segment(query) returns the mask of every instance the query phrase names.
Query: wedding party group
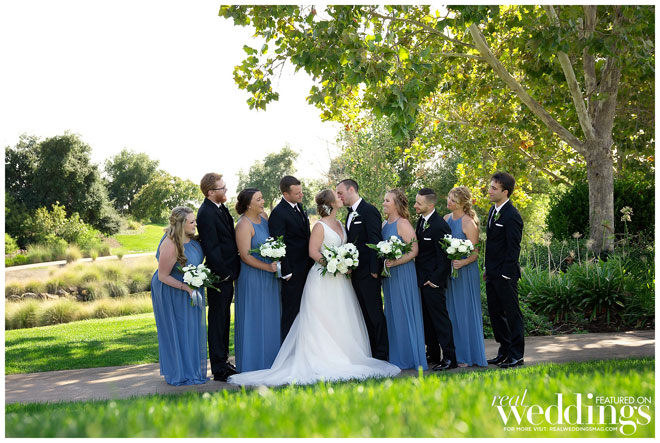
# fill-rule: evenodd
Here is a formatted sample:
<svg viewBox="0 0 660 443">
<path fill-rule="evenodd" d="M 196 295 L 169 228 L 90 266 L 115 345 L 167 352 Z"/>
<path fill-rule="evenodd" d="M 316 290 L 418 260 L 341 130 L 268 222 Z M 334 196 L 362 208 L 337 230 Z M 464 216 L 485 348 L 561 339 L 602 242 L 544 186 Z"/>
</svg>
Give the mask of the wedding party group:
<svg viewBox="0 0 660 443">
<path fill-rule="evenodd" d="M 263 194 L 256 188 L 243 189 L 236 198 L 236 222 L 225 205 L 227 186 L 221 174 L 207 173 L 199 184 L 205 198 L 197 213 L 185 206 L 174 208 L 157 252 L 158 268 L 152 279 L 151 293 L 158 337 L 160 373 L 170 385 L 202 384 L 208 381 L 207 342 L 213 380 L 239 385 L 283 385 L 395 376 L 404 369 L 445 371 L 462 366 L 497 366 L 510 369 L 524 364 L 524 324 L 518 300 L 519 259 L 523 220 L 509 199 L 515 188 L 515 178 L 508 173 L 498 172 L 491 177 L 488 195 L 492 204 L 485 225 L 486 241 L 479 245 L 480 222 L 472 206 L 472 196 L 467 186 L 454 187 L 447 195 L 447 214 L 439 214 L 438 196 L 432 188 L 420 188 L 414 199 L 415 220 L 410 214 L 408 198 L 401 189 L 386 191 L 381 211 L 360 196 L 358 182 L 348 178 L 314 196 L 319 219 L 312 228 L 303 204 L 303 184 L 291 175 L 280 179 L 281 200 L 267 216 Z M 481 279 L 485 280 L 489 318 L 499 349 L 497 355 L 487 360 L 485 353 L 480 288 Z M 232 300 L 234 304 L 234 365 L 229 362 Z M 479 247 L 485 247 L 484 271 L 478 268 Z"/>
</svg>

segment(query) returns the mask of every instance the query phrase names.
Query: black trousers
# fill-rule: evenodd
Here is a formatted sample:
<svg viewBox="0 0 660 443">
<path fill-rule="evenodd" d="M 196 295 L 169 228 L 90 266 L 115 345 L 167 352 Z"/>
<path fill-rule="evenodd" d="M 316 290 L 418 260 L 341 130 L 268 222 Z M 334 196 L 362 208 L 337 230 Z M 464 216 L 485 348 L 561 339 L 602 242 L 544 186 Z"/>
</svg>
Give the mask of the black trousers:
<svg viewBox="0 0 660 443">
<path fill-rule="evenodd" d="M 438 351 L 438 343 L 442 351 L 442 358 L 456 362 L 455 348 L 454 344 L 452 326 L 446 306 L 445 288 L 433 288 L 429 286 L 422 286 L 421 291 L 423 307 L 426 312 L 424 316 L 425 338 L 429 355 L 433 362 L 435 356 L 439 362 L 439 355 L 435 355 Z"/>
<path fill-rule="evenodd" d="M 229 340 L 231 316 L 230 309 L 234 292 L 234 285 L 233 281 L 218 283 L 217 286 L 220 292 L 210 288 L 207 289 L 208 311 L 208 339 L 209 355 L 211 363 L 211 370 L 213 374 L 224 372 L 229 354 Z"/>
<path fill-rule="evenodd" d="M 379 278 L 373 278 L 370 274 L 362 278 L 352 278 L 352 284 L 357 296 L 358 301 L 364 318 L 369 338 L 372 356 L 377 359 L 387 361 L 389 358 L 389 346 L 386 321 L 383 309 L 383 304 L 381 294 L 381 284 Z"/>
<path fill-rule="evenodd" d="M 307 277 L 307 272 L 298 271 L 293 273 L 292 277 L 288 280 L 281 280 L 281 305 L 282 309 L 281 314 L 281 343 L 286 338 L 294 321 L 300 310 L 301 300 L 304 287 Z"/>
<path fill-rule="evenodd" d="M 516 359 L 522 358 L 524 354 L 524 326 L 523 317 L 519 306 L 518 295 L 518 285 L 517 279 L 512 279 L 508 280 L 502 277 L 490 278 L 486 281 L 487 305 L 495 340 L 500 344 L 498 354 L 506 355 Z"/>
</svg>

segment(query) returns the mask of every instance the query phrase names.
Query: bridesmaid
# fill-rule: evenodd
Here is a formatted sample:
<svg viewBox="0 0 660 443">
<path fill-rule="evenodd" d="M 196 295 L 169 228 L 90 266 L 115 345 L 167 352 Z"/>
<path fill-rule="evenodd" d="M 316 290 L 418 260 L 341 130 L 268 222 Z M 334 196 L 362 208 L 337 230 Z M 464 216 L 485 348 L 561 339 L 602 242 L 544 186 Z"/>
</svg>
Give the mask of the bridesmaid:
<svg viewBox="0 0 660 443">
<path fill-rule="evenodd" d="M 270 368 L 280 348 L 280 328 L 281 306 L 279 281 L 274 274 L 277 269 L 276 263 L 261 257 L 257 253 L 250 254 L 248 250 L 260 247 L 269 236 L 268 220 L 264 212 L 264 200 L 261 192 L 254 188 L 248 188 L 241 191 L 237 196 L 236 210 L 241 216 L 236 227 L 236 241 L 241 261 L 241 269 L 236 285 L 235 313 L 236 317 L 235 330 L 235 345 L 236 367 L 239 372 L 244 372 Z"/>
<path fill-rule="evenodd" d="M 413 260 L 418 255 L 418 245 L 415 241 L 410 252 L 396 260 L 386 260 L 385 265 L 391 270 L 391 277 L 383 278 L 383 289 L 385 301 L 385 311 L 389 344 L 389 362 L 403 369 L 416 369 L 421 366 L 424 371 L 428 369 L 425 351 L 423 320 L 421 306 L 421 297 L 418 286 L 415 268 Z M 416 238 L 415 230 L 409 220 L 408 200 L 404 193 L 397 188 L 386 193 L 383 204 L 383 208 L 386 218 L 382 230 L 383 239 L 387 240 L 393 235 L 407 243 Z"/>
<path fill-rule="evenodd" d="M 452 261 L 452 266 L 458 270 L 458 277 L 449 279 L 448 287 L 446 292 L 447 308 L 451 321 L 457 359 L 459 366 L 487 366 L 483 333 L 480 288 L 480 275 L 477 262 L 478 256 L 478 250 L 475 246 L 474 252 L 467 258 Z M 479 238 L 479 221 L 475 212 L 472 208 L 472 197 L 468 188 L 464 186 L 452 188 L 447 197 L 447 208 L 453 212 L 444 216 L 452 231 L 451 235 L 455 238 L 468 239 L 476 246 Z"/>
<path fill-rule="evenodd" d="M 160 373 L 168 384 L 178 386 L 183 385 L 202 384 L 207 382 L 207 360 L 205 311 L 205 298 L 203 288 L 200 289 L 203 300 L 202 306 L 191 306 L 191 296 L 193 289 L 183 282 L 183 274 L 177 269 L 177 265 L 200 265 L 204 257 L 200 243 L 195 238 L 196 224 L 195 215 L 191 209 L 186 207 L 176 207 L 172 211 L 169 221 L 169 225 L 159 245 L 157 253 L 158 267 L 151 280 L 151 295 L 157 330 L 159 355 Z"/>
</svg>

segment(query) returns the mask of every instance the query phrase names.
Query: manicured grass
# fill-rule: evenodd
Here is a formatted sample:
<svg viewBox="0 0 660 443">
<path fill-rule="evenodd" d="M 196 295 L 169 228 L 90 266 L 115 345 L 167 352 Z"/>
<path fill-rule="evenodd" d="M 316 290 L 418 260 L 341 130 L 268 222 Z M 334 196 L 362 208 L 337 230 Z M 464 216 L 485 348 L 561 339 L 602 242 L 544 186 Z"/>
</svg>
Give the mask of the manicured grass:
<svg viewBox="0 0 660 443">
<path fill-rule="evenodd" d="M 554 431 L 551 425 L 538 415 L 535 419 L 544 430 L 533 430 L 524 417 L 520 428 L 511 414 L 506 428 L 492 399 L 502 396 L 522 396 L 526 390 L 523 406 L 540 405 L 544 410 L 557 403 L 557 393 L 563 394 L 563 409 L 576 403 L 576 392 L 583 395 L 583 423 L 586 423 L 586 406 L 591 405 L 596 410 L 595 400 L 586 400 L 587 393 L 605 397 L 654 397 L 654 358 L 529 366 L 509 371 L 489 370 L 404 378 L 317 385 L 305 387 L 291 387 L 163 396 L 156 395 L 134 399 L 78 403 L 7 405 L 5 420 L 6 437 L 371 437 L 621 437 L 619 420 L 626 422 L 618 413 L 615 424 L 602 425 L 614 430 L 593 430 L 597 425 L 583 426 L 592 430 Z M 639 420 L 632 437 L 654 437 L 654 419 L 647 420 L 635 413 L 631 421 Z M 634 430 L 631 424 L 623 428 L 628 434 Z M 648 415 L 654 418 L 654 407 L 650 405 Z M 549 415 L 553 422 L 557 422 L 555 410 Z M 594 421 L 598 423 L 598 413 L 594 411 Z"/>
<path fill-rule="evenodd" d="M 114 248 L 113 253 L 119 250 L 127 254 L 132 253 L 155 252 L 161 239 L 164 234 L 164 229 L 167 225 L 144 225 L 143 230 L 134 231 L 130 231 L 114 235 L 113 238 L 117 240 L 122 246 L 119 248 Z"/>
<path fill-rule="evenodd" d="M 103 319 L 86 320 L 51 326 L 5 331 L 5 374 L 12 374 L 98 367 L 129 365 L 158 362 L 158 349 L 157 334 L 153 313 Z M 233 354 L 233 332 L 230 336 L 230 354 Z"/>
</svg>

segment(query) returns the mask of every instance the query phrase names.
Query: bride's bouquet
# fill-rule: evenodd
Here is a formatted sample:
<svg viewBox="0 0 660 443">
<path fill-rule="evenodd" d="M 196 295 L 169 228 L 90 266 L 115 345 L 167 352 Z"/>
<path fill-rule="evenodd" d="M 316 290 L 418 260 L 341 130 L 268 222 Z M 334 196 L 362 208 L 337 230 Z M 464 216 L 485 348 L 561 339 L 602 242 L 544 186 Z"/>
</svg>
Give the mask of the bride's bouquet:
<svg viewBox="0 0 660 443">
<path fill-rule="evenodd" d="M 358 267 L 359 261 L 359 254 L 357 249 L 353 243 L 347 243 L 338 247 L 325 245 L 322 254 L 326 263 L 321 265 L 321 273 L 324 277 L 328 273 L 335 275 L 338 273 L 344 274 L 348 277 L 348 272 Z"/>
<path fill-rule="evenodd" d="M 450 234 L 446 234 L 440 242 L 447 254 L 450 260 L 458 260 L 470 255 L 474 248 L 474 246 L 469 239 L 463 239 L 453 238 Z M 458 270 L 452 266 L 451 277 L 455 279 L 458 275 Z"/>
<path fill-rule="evenodd" d="M 389 260 L 396 260 L 412 250 L 412 246 L 415 240 L 413 240 L 409 243 L 404 242 L 396 236 L 392 235 L 389 239 L 381 241 L 377 244 L 371 244 L 367 243 L 366 246 L 377 251 L 378 257 L 384 259 L 384 261 Z M 391 273 L 388 267 L 384 265 L 381 275 L 385 277 L 391 277 Z"/>
<path fill-rule="evenodd" d="M 249 253 L 257 253 L 263 258 L 271 259 L 277 263 L 277 278 L 281 277 L 281 266 L 279 260 L 286 255 L 286 247 L 282 236 L 278 236 L 277 238 L 269 237 L 257 248 L 251 249 L 250 248 Z"/>
<path fill-rule="evenodd" d="M 212 271 L 203 264 L 196 265 L 188 265 L 184 267 L 178 266 L 178 268 L 183 274 L 183 281 L 193 289 L 193 293 L 191 295 L 191 305 L 194 306 L 203 307 L 203 299 L 199 289 L 202 287 L 212 288 L 219 291 L 213 284 L 220 281 L 220 277 L 211 272 Z"/>
</svg>

